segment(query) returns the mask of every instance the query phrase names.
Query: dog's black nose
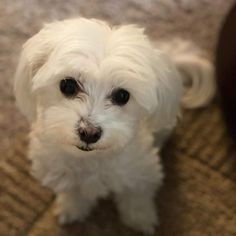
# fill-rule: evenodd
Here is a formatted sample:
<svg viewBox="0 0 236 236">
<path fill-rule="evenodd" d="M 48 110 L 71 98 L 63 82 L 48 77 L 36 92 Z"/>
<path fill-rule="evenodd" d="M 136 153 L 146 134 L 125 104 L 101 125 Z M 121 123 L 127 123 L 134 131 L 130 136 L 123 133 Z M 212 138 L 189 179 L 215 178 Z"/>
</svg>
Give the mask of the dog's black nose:
<svg viewBox="0 0 236 236">
<path fill-rule="evenodd" d="M 88 144 L 95 143 L 100 139 L 102 133 L 102 129 L 99 127 L 86 127 L 84 128 L 79 128 L 78 131 L 79 136 L 81 140 Z"/>
</svg>

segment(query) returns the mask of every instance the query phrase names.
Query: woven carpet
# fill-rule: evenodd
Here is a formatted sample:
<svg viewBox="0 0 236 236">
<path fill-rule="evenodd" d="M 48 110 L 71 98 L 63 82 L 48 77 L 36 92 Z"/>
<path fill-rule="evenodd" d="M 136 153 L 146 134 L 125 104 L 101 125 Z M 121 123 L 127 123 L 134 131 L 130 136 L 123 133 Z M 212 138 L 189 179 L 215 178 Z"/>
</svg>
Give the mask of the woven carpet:
<svg viewBox="0 0 236 236">
<path fill-rule="evenodd" d="M 27 135 L 29 129 L 25 119 L 21 116 L 15 107 L 11 83 L 21 44 L 38 30 L 45 21 L 75 16 L 83 16 L 107 19 L 114 23 L 137 23 L 147 28 L 147 33 L 154 39 L 178 36 L 192 39 L 207 51 L 212 58 L 221 22 L 234 1 L 210 0 L 129 0 L 125 1 L 105 0 L 98 1 L 92 0 L 82 1 L 70 0 L 66 1 L 38 0 L 0 0 L 0 146 L 0 236 L 115 236 L 142 235 L 123 226 L 120 221 L 114 205 L 111 200 L 105 200 L 100 202 L 98 207 L 94 210 L 86 222 L 78 223 L 65 227 L 59 227 L 53 215 L 54 197 L 50 190 L 44 188 L 29 175 L 30 164 L 26 157 L 28 140 Z M 236 235 L 236 151 L 226 132 L 217 98 L 208 108 L 191 111 L 185 111 L 181 120 L 163 151 L 162 159 L 166 174 L 165 184 L 156 200 L 156 204 L 159 210 L 161 223 L 156 232 L 155 236 L 202 236 L 206 235 L 223 236 Z"/>
</svg>

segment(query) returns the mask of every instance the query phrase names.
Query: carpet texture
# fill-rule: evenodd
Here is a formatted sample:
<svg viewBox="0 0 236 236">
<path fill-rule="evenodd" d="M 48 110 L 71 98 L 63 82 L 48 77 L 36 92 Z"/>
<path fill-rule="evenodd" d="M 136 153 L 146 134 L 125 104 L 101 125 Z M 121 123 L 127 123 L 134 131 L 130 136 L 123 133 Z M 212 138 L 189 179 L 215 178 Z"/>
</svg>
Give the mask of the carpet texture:
<svg viewBox="0 0 236 236">
<path fill-rule="evenodd" d="M 44 22 L 75 16 L 97 17 L 108 20 L 114 23 L 137 23 L 145 27 L 149 36 L 155 39 L 177 36 L 191 39 L 205 49 L 213 59 L 218 31 L 224 17 L 234 2 L 233 0 L 198 0 L 129 0 L 125 1 L 105 0 L 98 1 L 92 0 L 82 1 L 70 0 L 66 1 L 38 0 L 0 0 L 0 140 L 0 236 L 115 236 L 142 235 L 123 226 L 120 221 L 114 205 L 111 200 L 101 201 L 99 205 L 92 213 L 86 222 L 74 224 L 63 228 L 58 226 L 53 216 L 54 196 L 49 190 L 44 188 L 29 175 L 30 164 L 26 157 L 28 140 L 27 135 L 29 129 L 25 119 L 21 116 L 15 107 L 11 83 L 20 49 L 21 44 L 38 30 Z M 157 229 L 155 235 L 173 236 L 236 235 L 236 150 L 232 144 L 226 132 L 218 102 L 214 101 L 208 108 L 191 111 L 185 111 L 183 117 L 163 151 L 162 159 L 166 174 L 165 184 L 156 200 L 159 211 L 161 223 Z"/>
</svg>

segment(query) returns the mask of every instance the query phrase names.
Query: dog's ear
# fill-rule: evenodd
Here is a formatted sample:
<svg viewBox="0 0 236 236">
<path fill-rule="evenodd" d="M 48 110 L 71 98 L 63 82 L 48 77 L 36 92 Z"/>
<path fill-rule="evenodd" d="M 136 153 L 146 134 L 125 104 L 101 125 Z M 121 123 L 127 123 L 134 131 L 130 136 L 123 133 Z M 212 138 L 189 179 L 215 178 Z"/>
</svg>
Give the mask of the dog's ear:
<svg viewBox="0 0 236 236">
<path fill-rule="evenodd" d="M 175 126 L 177 118 L 180 113 L 180 105 L 183 92 L 182 82 L 179 74 L 176 68 L 170 59 L 164 54 L 158 52 L 158 62 L 156 70 L 157 74 L 157 87 L 156 85 L 157 101 L 158 101 L 156 113 L 156 124 L 158 129 L 162 128 L 166 128 Z"/>
<path fill-rule="evenodd" d="M 21 55 L 15 76 L 14 85 L 14 91 L 16 99 L 17 104 L 20 110 L 26 117 L 29 121 L 33 121 L 35 118 L 36 113 L 35 98 L 33 94 L 32 93 L 31 87 L 32 79 L 32 70 L 29 62 L 24 54 L 24 50 Z"/>
<path fill-rule="evenodd" d="M 180 112 L 180 107 L 181 99 L 183 91 L 182 82 L 179 74 L 175 66 L 171 60 L 163 53 L 155 49 L 155 57 L 153 61 L 153 68 L 155 72 L 155 86 L 151 89 L 155 90 L 156 96 L 156 100 L 155 107 L 153 107 L 153 111 L 154 115 L 151 122 L 155 124 L 156 129 L 159 130 L 163 128 L 167 128 L 172 127 L 175 125 L 177 118 Z"/>
<path fill-rule="evenodd" d="M 50 50 L 49 46 L 41 33 L 40 32 L 34 36 L 27 41 L 23 46 L 22 52 L 19 61 L 14 80 L 14 91 L 16 99 L 17 104 L 19 108 L 23 115 L 25 115 L 27 119 L 31 122 L 35 119 L 36 115 L 36 98 L 32 90 L 32 80 L 38 71 L 44 64 L 47 60 Z"/>
</svg>

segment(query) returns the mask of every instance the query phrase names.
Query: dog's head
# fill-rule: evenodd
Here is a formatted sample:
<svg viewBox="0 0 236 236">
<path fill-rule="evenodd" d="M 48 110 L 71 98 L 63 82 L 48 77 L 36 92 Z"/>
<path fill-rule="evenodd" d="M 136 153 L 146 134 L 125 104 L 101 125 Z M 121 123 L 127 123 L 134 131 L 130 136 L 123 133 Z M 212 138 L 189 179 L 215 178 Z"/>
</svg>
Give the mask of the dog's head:
<svg viewBox="0 0 236 236">
<path fill-rule="evenodd" d="M 141 29 L 132 25 L 117 27 L 111 27 L 101 21 L 81 19 L 73 19 L 49 24 L 37 34 L 27 41 L 23 48 L 15 79 L 15 91 L 17 102 L 22 112 L 33 125 L 33 129 L 37 130 L 39 136 L 48 143 L 53 143 L 61 147 L 79 148 L 84 151 L 93 150 L 110 150 L 122 148 L 135 138 L 142 122 L 155 113 L 156 115 L 155 122 L 158 128 L 170 125 L 176 118 L 181 92 L 181 87 L 177 72 L 162 53 L 153 47 Z"/>
</svg>

